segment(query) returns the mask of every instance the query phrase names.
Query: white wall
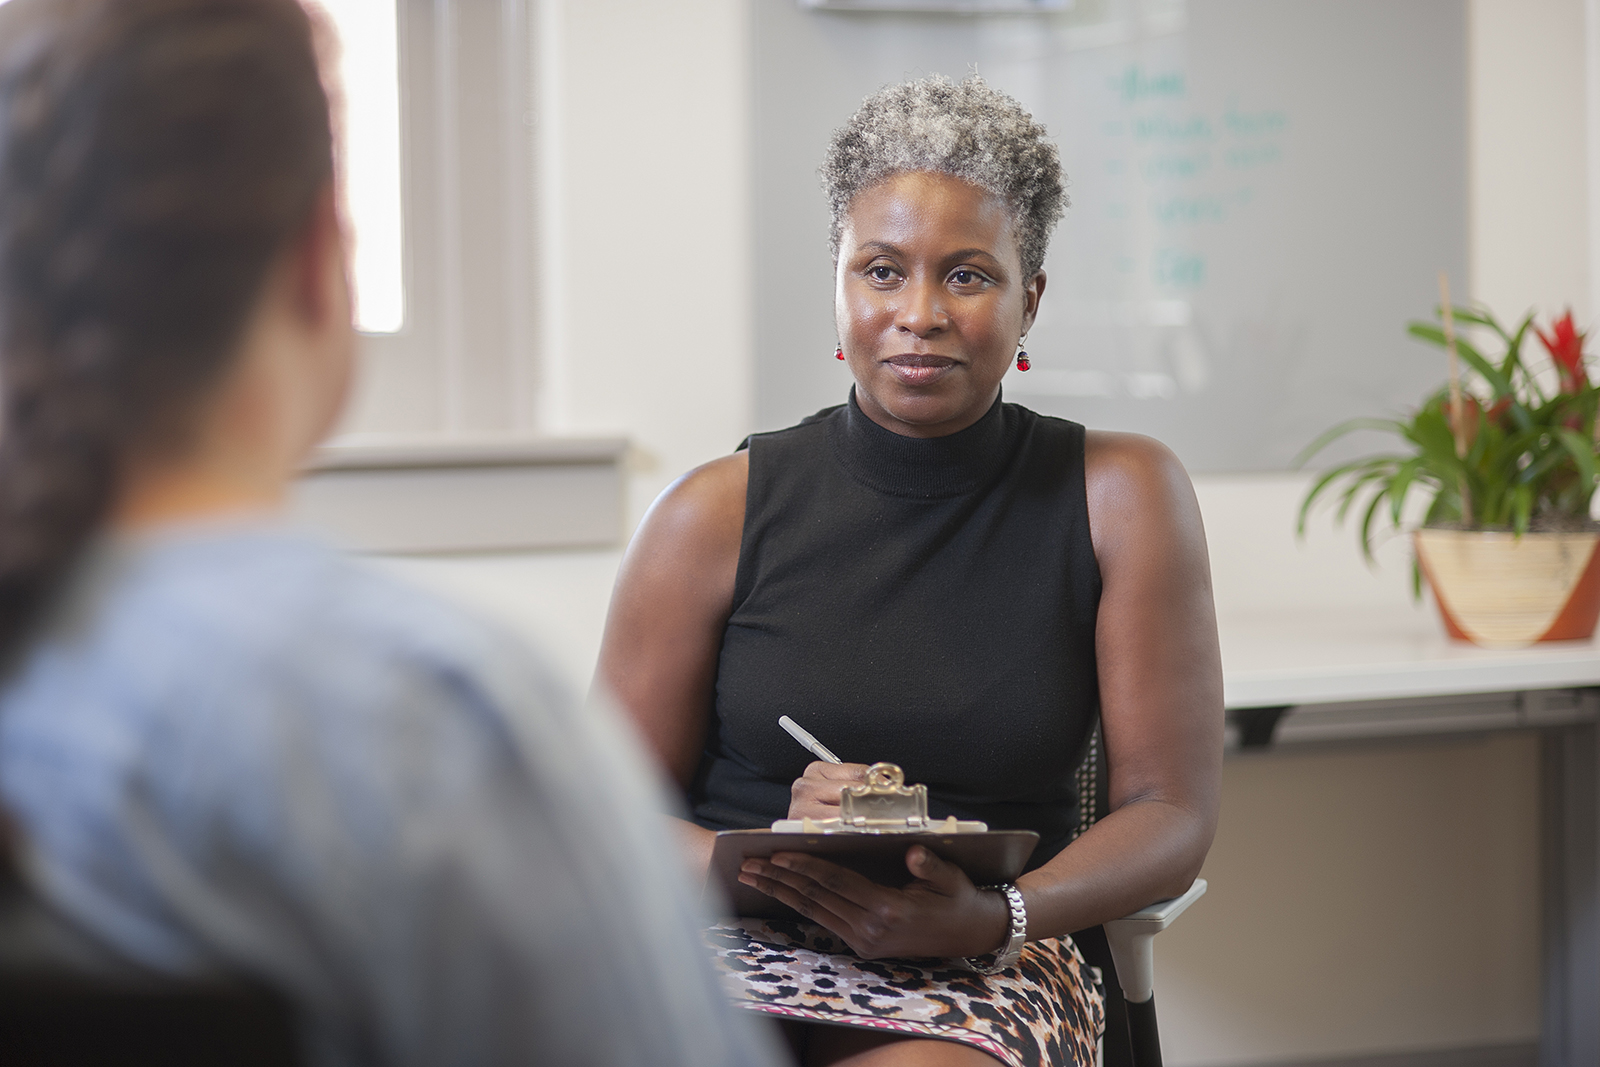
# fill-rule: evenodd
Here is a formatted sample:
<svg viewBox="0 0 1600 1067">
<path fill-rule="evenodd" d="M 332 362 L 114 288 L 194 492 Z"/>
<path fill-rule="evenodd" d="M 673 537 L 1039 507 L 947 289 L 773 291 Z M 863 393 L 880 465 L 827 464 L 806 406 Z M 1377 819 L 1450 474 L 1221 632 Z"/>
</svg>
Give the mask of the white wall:
<svg viewBox="0 0 1600 1067">
<path fill-rule="evenodd" d="M 1160 941 L 1156 959 L 1170 1064 L 1242 1064 L 1527 1040 L 1537 1035 L 1536 753 L 1527 737 L 1501 739 L 1231 759 L 1225 768 L 1223 826 L 1206 868 L 1213 892 Z M 747 47 L 743 0 L 546 0 L 544 12 L 545 216 L 545 423 L 556 431 L 629 433 L 641 448 L 630 497 L 633 517 L 673 475 L 731 448 L 750 425 L 748 138 L 743 106 Z M 1598 312 L 1588 301 L 1581 0 L 1472 0 L 1472 294 L 1509 316 L 1528 306 Z M 1304 547 L 1292 540 L 1292 510 L 1301 482 L 1267 477 L 1207 480 L 1201 487 L 1223 616 L 1287 595 L 1306 603 L 1396 602 L 1407 595 L 1399 557 L 1373 578 L 1358 560 L 1350 531 L 1317 526 Z M 590 676 L 616 551 L 399 563 L 404 571 L 499 614 L 548 648 L 575 687 Z"/>
<path fill-rule="evenodd" d="M 1584 58 L 1586 31 L 1583 0 L 1471 0 L 1469 7 L 1470 124 L 1469 128 L 1471 293 L 1506 319 L 1515 320 L 1531 308 L 1553 316 L 1570 304 L 1583 324 L 1600 311 L 1592 304 L 1588 241 L 1589 211 Z"/>
<path fill-rule="evenodd" d="M 1212 892 L 1157 942 L 1156 961 L 1164 1043 L 1174 1066 L 1266 1063 L 1533 1041 L 1538 1033 L 1537 743 L 1530 734 L 1488 738 L 1340 747 L 1231 757 L 1224 765 L 1221 829 L 1203 870 Z M 1307 611 L 1364 606 L 1383 618 L 1408 609 L 1432 617 L 1432 605 L 1411 602 L 1406 544 L 1394 539 L 1380 547 L 1378 568 L 1370 570 L 1359 556 L 1353 531 L 1316 514 L 1302 542 L 1292 535 L 1297 506 L 1309 482 L 1302 474 L 1200 478 L 1196 485 L 1206 525 L 1226 659 L 1231 620 L 1290 602 Z"/>
<path fill-rule="evenodd" d="M 630 502 L 633 522 L 666 483 L 691 467 L 730 451 L 751 429 L 752 396 L 747 55 L 744 0 L 542 0 L 539 21 L 544 212 L 542 229 L 543 362 L 540 423 L 548 433 L 626 433 L 636 444 Z"/>
</svg>

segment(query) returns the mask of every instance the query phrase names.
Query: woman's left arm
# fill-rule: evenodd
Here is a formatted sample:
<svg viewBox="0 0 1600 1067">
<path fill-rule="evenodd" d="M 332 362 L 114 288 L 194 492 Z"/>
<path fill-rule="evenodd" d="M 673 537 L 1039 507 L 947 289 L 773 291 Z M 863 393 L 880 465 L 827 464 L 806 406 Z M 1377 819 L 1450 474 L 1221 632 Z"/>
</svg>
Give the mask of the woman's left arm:
<svg viewBox="0 0 1600 1067">
<path fill-rule="evenodd" d="M 1187 474 L 1169 449 L 1139 435 L 1090 432 L 1086 449 L 1086 477 L 1091 534 L 1103 584 L 1095 636 L 1102 725 L 1107 760 L 1110 814 L 1044 866 L 1018 880 L 1028 909 L 1030 939 L 1065 934 L 1126 915 L 1155 901 L 1181 894 L 1198 874 L 1215 832 L 1219 811 L 1223 732 L 1222 673 L 1205 538 L 1198 505 Z"/>
</svg>

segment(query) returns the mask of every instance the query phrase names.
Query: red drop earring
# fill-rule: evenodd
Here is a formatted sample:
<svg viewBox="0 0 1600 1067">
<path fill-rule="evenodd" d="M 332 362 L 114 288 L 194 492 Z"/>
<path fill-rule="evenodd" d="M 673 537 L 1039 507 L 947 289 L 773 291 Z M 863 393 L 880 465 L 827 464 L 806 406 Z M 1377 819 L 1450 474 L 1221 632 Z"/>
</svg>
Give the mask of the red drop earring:
<svg viewBox="0 0 1600 1067">
<path fill-rule="evenodd" d="M 834 355 L 837 360 L 843 361 L 845 357 L 842 351 L 842 345 L 836 345 L 836 349 Z"/>
<path fill-rule="evenodd" d="M 1018 351 L 1016 357 L 1016 366 L 1018 370 L 1024 372 L 1030 369 L 1031 365 L 1028 354 L 1023 347 L 1025 341 L 1025 337 L 1018 341 Z"/>
</svg>

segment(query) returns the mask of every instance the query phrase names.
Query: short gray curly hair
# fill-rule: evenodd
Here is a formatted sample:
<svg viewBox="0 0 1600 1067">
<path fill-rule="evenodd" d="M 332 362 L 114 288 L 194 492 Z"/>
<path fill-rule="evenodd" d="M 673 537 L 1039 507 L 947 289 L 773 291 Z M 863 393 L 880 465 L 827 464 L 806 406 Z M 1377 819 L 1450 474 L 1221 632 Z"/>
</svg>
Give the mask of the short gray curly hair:
<svg viewBox="0 0 1600 1067">
<path fill-rule="evenodd" d="M 1045 130 L 1014 97 L 991 87 L 975 74 L 956 84 L 939 75 L 886 87 L 866 98 L 854 116 L 833 134 L 820 172 L 831 210 L 830 250 L 837 262 L 845 215 L 854 197 L 897 173 L 922 172 L 952 175 L 997 196 L 1010 207 L 1019 244 L 1024 278 L 1030 278 L 1041 268 L 1052 232 L 1068 204 L 1058 152 Z"/>
</svg>

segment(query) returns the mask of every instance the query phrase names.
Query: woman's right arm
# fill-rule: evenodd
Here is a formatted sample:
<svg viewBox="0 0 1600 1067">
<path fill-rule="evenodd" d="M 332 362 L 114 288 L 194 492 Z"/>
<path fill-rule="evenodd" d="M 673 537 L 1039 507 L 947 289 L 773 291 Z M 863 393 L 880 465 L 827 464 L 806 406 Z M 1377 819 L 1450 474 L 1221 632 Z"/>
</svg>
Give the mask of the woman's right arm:
<svg viewBox="0 0 1600 1067">
<path fill-rule="evenodd" d="M 646 514 L 623 559 L 607 615 L 596 678 L 623 707 L 672 780 L 687 791 L 704 749 L 723 631 L 731 611 L 743 528 L 749 453 L 739 452 L 694 469 L 665 490 Z M 697 873 L 708 865 L 713 833 L 679 820 L 680 835 Z"/>
</svg>

